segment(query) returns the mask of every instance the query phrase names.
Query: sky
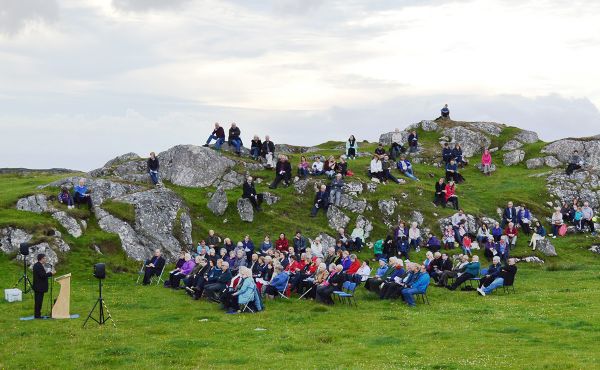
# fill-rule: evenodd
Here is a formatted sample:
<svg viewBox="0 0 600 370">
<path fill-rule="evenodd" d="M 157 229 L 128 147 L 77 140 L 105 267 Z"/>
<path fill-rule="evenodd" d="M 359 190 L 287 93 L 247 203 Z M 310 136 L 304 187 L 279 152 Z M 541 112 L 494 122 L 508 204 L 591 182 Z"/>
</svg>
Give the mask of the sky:
<svg viewBox="0 0 600 370">
<path fill-rule="evenodd" d="M 119 154 L 159 152 L 178 144 L 203 144 L 216 121 L 226 126 L 236 121 L 247 143 L 254 134 L 271 136 L 275 142 L 309 146 L 329 140 L 345 140 L 352 133 L 360 140 L 376 141 L 379 135 L 424 119 L 436 119 L 443 104 L 449 103 L 453 119 L 500 122 L 536 131 L 545 140 L 600 134 L 600 2 L 595 0 L 368 0 L 0 0 L 0 167 L 95 169 Z"/>
</svg>

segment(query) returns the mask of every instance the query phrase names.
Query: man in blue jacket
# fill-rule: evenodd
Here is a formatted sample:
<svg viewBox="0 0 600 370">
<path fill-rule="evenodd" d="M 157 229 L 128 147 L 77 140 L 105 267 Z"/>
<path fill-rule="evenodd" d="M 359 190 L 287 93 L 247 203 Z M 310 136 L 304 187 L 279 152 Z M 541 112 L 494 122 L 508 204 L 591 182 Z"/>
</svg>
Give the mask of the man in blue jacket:
<svg viewBox="0 0 600 370">
<path fill-rule="evenodd" d="M 420 267 L 420 271 L 418 274 L 416 279 L 412 285 L 402 290 L 402 295 L 405 301 L 409 307 L 416 307 L 414 296 L 414 294 L 421 294 L 425 293 L 429 285 L 430 281 L 430 277 L 426 270 L 426 266 L 422 265 Z"/>
</svg>

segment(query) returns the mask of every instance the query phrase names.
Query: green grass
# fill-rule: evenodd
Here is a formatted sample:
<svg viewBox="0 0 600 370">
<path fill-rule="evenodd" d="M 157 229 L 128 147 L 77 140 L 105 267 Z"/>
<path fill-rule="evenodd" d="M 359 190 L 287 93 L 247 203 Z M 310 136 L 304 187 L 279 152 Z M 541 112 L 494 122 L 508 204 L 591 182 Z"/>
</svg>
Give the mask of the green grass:
<svg viewBox="0 0 600 370">
<path fill-rule="evenodd" d="M 191 300 L 182 292 L 175 292 L 159 287 L 134 287 L 138 263 L 128 259 L 121 248 L 118 236 L 101 231 L 93 215 L 76 209 L 74 216 L 88 220 L 88 228 L 80 239 L 64 236 L 72 251 L 61 256 L 58 274 L 72 272 L 72 312 L 82 315 L 82 319 L 67 321 L 20 322 L 18 317 L 31 315 L 33 300 L 29 295 L 20 303 L 0 302 L 0 368 L 249 368 L 417 368 L 421 369 L 540 368 L 598 368 L 597 344 L 600 338 L 600 260 L 586 249 L 597 240 L 582 235 L 554 240 L 559 257 L 544 257 L 545 265 L 519 264 L 515 295 L 494 294 L 485 298 L 466 292 L 451 292 L 433 287 L 429 289 L 430 306 L 420 305 L 411 311 L 398 301 L 381 301 L 360 287 L 357 292 L 358 308 L 321 306 L 311 301 L 281 300 L 266 303 L 266 312 L 254 315 L 226 315 L 213 303 Z M 241 224 L 235 205 L 241 189 L 227 191 L 230 206 L 223 217 L 214 216 L 206 207 L 211 189 L 192 189 L 166 183 L 168 187 L 180 195 L 191 210 L 194 242 L 206 236 L 209 229 L 238 241 L 248 232 L 257 244 L 266 233 L 274 237 L 283 230 L 290 236 L 299 228 L 310 238 L 322 231 L 332 233 L 323 214 L 314 219 L 308 217 L 313 195 L 312 190 L 298 196 L 292 187 L 270 191 L 281 197 L 280 201 L 256 216 L 252 224 Z M 547 217 L 545 180 L 528 176 L 545 170 L 527 170 L 524 166 L 504 167 L 496 154 L 497 173 L 485 178 L 473 166 L 462 171 L 468 182 L 458 187 L 461 204 L 467 213 L 497 217 L 495 210 L 510 200 L 529 205 L 538 217 Z M 423 212 L 426 225 L 439 233 L 438 218 L 451 215 L 453 210 L 432 207 L 433 183 L 443 170 L 426 165 L 415 165 L 416 174 L 423 180 L 399 186 L 394 184 L 380 185 L 375 193 L 361 194 L 374 208 L 364 214 L 374 222 L 373 238 L 386 236 L 387 228 L 376 204 L 379 199 L 397 198 L 399 204 L 394 215 L 386 220 L 408 219 L 413 208 Z M 38 233 L 59 225 L 49 216 L 16 211 L 14 205 L 19 197 L 36 193 L 36 187 L 58 178 L 43 175 L 26 178 L 6 174 L 0 177 L 0 226 L 13 225 Z M 92 265 L 98 262 L 106 262 L 108 274 L 104 287 L 106 303 L 116 322 L 116 329 L 109 325 L 100 328 L 92 321 L 84 330 L 81 326 L 97 297 L 97 282 L 92 276 Z M 0 254 L 0 285 L 11 287 L 19 276 L 19 265 L 8 256 Z M 134 222 L 133 206 L 117 202 L 106 202 L 103 207 L 119 218 Z M 436 157 L 439 147 L 436 133 L 420 132 L 421 142 L 428 146 L 424 156 Z M 365 170 L 370 159 L 362 158 L 349 163 L 358 180 L 367 181 Z M 252 174 L 263 180 L 256 190 L 264 192 L 273 177 L 272 171 L 259 171 Z M 330 142 L 320 146 L 323 155 L 340 154 L 334 148 L 342 143 Z M 522 256 L 532 255 L 522 237 L 513 255 Z M 375 145 L 362 143 L 360 151 L 372 151 Z M 424 251 L 412 256 L 415 261 L 424 260 Z M 503 132 L 501 140 L 508 140 L 514 132 Z M 542 147 L 537 143 L 526 147 L 526 151 Z M 300 155 L 292 155 L 292 163 L 296 164 Z M 372 258 L 366 250 L 359 258 Z M 357 215 L 350 215 L 352 228 Z"/>
<path fill-rule="evenodd" d="M 129 224 L 134 225 L 135 223 L 135 206 L 131 204 L 123 202 L 112 200 L 108 200 L 102 203 L 102 208 L 118 218 L 129 223 Z"/>
</svg>

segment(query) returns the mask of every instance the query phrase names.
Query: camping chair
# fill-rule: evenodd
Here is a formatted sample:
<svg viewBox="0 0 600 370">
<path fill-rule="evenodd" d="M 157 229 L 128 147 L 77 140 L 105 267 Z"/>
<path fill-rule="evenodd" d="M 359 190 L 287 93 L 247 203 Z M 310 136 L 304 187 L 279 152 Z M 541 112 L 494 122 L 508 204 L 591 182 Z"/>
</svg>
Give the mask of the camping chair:
<svg viewBox="0 0 600 370">
<path fill-rule="evenodd" d="M 354 303 L 356 307 L 357 305 L 354 294 L 356 289 L 357 284 L 353 282 L 349 281 L 347 281 L 343 283 L 342 287 L 342 291 L 334 291 L 333 294 L 337 295 L 339 301 L 342 302 L 342 300 L 346 301 L 347 299 L 348 304 L 352 305 L 352 301 L 353 299 Z"/>
<path fill-rule="evenodd" d="M 142 280 L 145 273 L 145 269 L 146 261 L 143 261 L 141 266 L 139 270 L 138 269 L 138 274 L 136 282 L 136 285 L 140 285 L 139 284 L 141 278 Z"/>
<path fill-rule="evenodd" d="M 473 288 L 473 283 L 474 281 L 479 282 L 481 281 L 482 277 L 486 275 L 488 273 L 488 269 L 484 269 L 486 268 L 480 270 L 479 276 L 476 277 L 468 280 L 469 283 L 472 288 Z"/>
<path fill-rule="evenodd" d="M 150 280 L 150 284 L 154 284 L 155 279 L 156 280 L 156 284 L 158 287 L 161 282 L 164 283 L 163 276 L 164 271 L 166 267 L 166 265 L 163 265 L 163 267 L 159 275 L 152 275 L 151 279 Z"/>
<path fill-rule="evenodd" d="M 510 294 L 512 290 L 513 295 L 514 294 L 516 294 L 514 286 L 514 283 L 510 285 L 503 285 L 503 287 L 504 293 L 509 294 Z"/>
<path fill-rule="evenodd" d="M 286 294 L 288 290 L 289 284 L 290 276 L 288 273 L 286 283 L 284 288 L 283 291 L 279 291 L 278 289 L 278 295 L 283 298 L 288 299 L 290 298 L 286 295 Z"/>
<path fill-rule="evenodd" d="M 424 305 L 425 304 L 430 305 L 427 294 L 428 285 L 424 293 L 417 293 L 415 294 L 417 302 L 418 301 L 420 297 L 421 299 Z"/>
</svg>

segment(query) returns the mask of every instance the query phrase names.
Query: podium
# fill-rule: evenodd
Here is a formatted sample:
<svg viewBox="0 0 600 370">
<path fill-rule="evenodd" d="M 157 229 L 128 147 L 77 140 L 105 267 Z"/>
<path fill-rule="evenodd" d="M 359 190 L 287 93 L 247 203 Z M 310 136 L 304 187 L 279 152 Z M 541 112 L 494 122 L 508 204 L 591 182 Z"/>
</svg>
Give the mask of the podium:
<svg viewBox="0 0 600 370">
<path fill-rule="evenodd" d="M 59 283 L 61 287 L 60 292 L 55 303 L 54 304 L 52 309 L 52 313 L 51 317 L 54 319 L 70 319 L 70 287 L 71 273 L 55 278 L 55 281 Z"/>
</svg>

